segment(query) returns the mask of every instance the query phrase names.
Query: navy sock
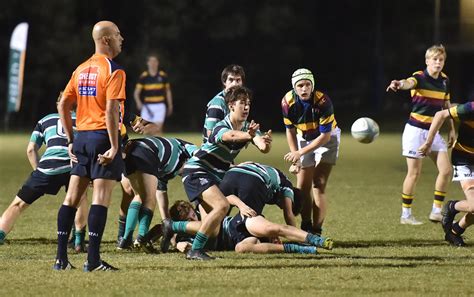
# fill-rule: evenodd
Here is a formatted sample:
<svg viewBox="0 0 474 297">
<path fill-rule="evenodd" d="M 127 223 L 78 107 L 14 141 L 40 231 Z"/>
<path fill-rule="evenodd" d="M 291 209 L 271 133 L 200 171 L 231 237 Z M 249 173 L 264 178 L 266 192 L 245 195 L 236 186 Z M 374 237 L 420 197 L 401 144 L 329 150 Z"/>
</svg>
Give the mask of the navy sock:
<svg viewBox="0 0 474 297">
<path fill-rule="evenodd" d="M 75 216 L 77 209 L 70 206 L 62 205 L 58 211 L 57 226 L 58 247 L 57 248 L 57 258 L 64 261 L 68 261 L 67 250 L 67 246 L 69 237 L 74 221 Z"/>
<path fill-rule="evenodd" d="M 89 267 L 95 267 L 99 265 L 100 261 L 100 245 L 106 222 L 108 209 L 104 206 L 100 205 L 91 205 L 88 218 L 89 234 L 88 259 Z"/>
</svg>

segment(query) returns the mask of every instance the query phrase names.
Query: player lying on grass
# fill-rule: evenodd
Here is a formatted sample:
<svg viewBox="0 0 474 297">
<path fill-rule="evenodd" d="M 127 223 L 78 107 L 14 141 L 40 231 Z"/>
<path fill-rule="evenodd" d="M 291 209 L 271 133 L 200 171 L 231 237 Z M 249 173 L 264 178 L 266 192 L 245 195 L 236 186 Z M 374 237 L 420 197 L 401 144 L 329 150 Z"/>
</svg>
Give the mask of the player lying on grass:
<svg viewBox="0 0 474 297">
<path fill-rule="evenodd" d="M 331 239 L 312 234 L 292 226 L 277 224 L 269 221 L 261 215 L 257 215 L 253 217 L 243 216 L 240 212 L 233 216 L 226 216 L 222 221 L 219 227 L 219 231 L 214 245 L 208 248 L 215 250 L 233 250 L 239 253 L 300 253 L 317 254 L 317 247 L 321 247 L 327 249 L 332 249 L 333 243 Z M 198 231 L 201 224 L 190 202 L 178 201 L 170 208 L 170 213 L 174 221 L 168 220 L 164 221 L 162 226 L 163 234 L 163 240 L 167 240 L 172 234 L 177 233 L 176 244 L 177 249 L 183 252 L 187 252 L 191 247 L 194 240 L 192 237 L 182 237 L 183 233 L 191 235 L 195 235 Z M 278 237 L 283 237 L 292 242 L 281 243 Z M 202 258 L 198 260 L 207 260 L 207 258 Z"/>
<path fill-rule="evenodd" d="M 453 181 L 459 181 L 465 195 L 466 199 L 461 201 L 453 200 L 447 202 L 444 206 L 442 212 L 443 217 L 441 222 L 445 233 L 445 240 L 451 244 L 457 246 L 465 246 L 464 240 L 461 236 L 468 227 L 474 223 L 474 149 L 474 102 L 469 102 L 464 104 L 455 106 L 445 110 L 436 113 L 430 127 L 426 141 L 418 150 L 423 155 L 429 154 L 434 139 L 442 125 L 448 118 L 460 122 L 457 139 L 451 155 L 451 159 L 454 171 L 453 177 Z M 467 213 L 456 223 L 453 222 L 458 211 Z"/>
<path fill-rule="evenodd" d="M 217 228 L 229 209 L 229 203 L 217 186 L 220 182 L 238 154 L 243 148 L 247 147 L 248 143 L 253 143 L 261 152 L 266 153 L 270 152 L 272 138 L 270 130 L 263 135 L 259 130 L 259 125 L 253 121 L 249 122 L 247 120 L 249 114 L 252 94 L 250 90 L 244 87 L 237 86 L 229 89 L 224 96 L 230 112 L 225 118 L 214 127 L 207 142 L 186 163 L 183 170 L 183 182 L 189 201 L 199 201 L 209 215 L 203 217 L 202 224 L 191 249 L 186 255 L 187 259 L 212 259 L 203 250 L 211 232 Z"/>
<path fill-rule="evenodd" d="M 197 148 L 195 145 L 180 139 L 157 137 L 149 137 L 130 140 L 125 147 L 125 164 L 127 176 L 131 183 L 133 190 L 137 195 L 131 204 L 128 211 L 124 236 L 119 242 L 118 248 L 123 249 L 130 248 L 132 244 L 132 234 L 138 222 L 139 228 L 137 240 L 137 244 L 142 246 L 146 251 L 150 252 L 152 247 L 149 243 L 143 241 L 144 235 L 148 232 L 157 200 L 160 212 L 161 218 L 165 219 L 169 218 L 168 209 L 167 182 L 180 173 L 184 163 L 189 159 Z M 160 194 L 156 195 L 157 187 Z"/>
</svg>

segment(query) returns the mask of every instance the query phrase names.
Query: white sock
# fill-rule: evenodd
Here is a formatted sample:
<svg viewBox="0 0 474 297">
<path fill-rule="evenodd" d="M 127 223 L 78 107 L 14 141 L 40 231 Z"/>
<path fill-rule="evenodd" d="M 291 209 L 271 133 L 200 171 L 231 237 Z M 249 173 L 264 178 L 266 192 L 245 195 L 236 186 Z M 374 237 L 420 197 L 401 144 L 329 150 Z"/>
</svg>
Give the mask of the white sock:
<svg viewBox="0 0 474 297">
<path fill-rule="evenodd" d="M 407 218 L 411 216 L 412 215 L 411 208 L 402 207 L 402 216 L 403 218 Z"/>
<path fill-rule="evenodd" d="M 441 213 L 441 207 L 439 207 L 435 204 L 433 204 L 432 209 L 432 213 Z"/>
</svg>

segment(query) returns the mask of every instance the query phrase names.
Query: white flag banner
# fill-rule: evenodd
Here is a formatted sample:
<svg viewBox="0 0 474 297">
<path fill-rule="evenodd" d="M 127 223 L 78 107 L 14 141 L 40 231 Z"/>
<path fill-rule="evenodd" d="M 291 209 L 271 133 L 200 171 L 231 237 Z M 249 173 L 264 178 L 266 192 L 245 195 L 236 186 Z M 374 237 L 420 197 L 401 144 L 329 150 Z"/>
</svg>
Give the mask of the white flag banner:
<svg viewBox="0 0 474 297">
<path fill-rule="evenodd" d="M 18 112 L 20 108 L 23 86 L 24 67 L 25 61 L 27 40 L 28 28 L 28 23 L 20 23 L 15 28 L 12 34 L 10 42 L 10 51 L 8 69 L 8 83 L 7 106 L 7 113 L 14 112 L 12 111 Z"/>
</svg>

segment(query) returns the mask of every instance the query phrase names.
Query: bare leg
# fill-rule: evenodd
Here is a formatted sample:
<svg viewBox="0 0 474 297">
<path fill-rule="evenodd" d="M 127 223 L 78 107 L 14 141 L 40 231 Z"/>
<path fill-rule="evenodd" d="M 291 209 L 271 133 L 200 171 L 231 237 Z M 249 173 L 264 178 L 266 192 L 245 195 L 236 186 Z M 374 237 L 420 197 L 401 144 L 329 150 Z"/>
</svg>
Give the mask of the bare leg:
<svg viewBox="0 0 474 297">
<path fill-rule="evenodd" d="M 168 196 L 166 191 L 156 190 L 156 201 L 157 201 L 160 214 L 162 220 L 170 218 L 169 209 L 169 201 Z"/>
<path fill-rule="evenodd" d="M 119 212 L 119 216 L 126 217 L 129 206 L 131 202 L 135 195 L 134 195 L 132 187 L 128 178 L 124 176 L 122 176 L 121 184 L 122 190 L 122 199 L 120 208 Z"/>
<path fill-rule="evenodd" d="M 208 212 L 207 216 L 203 219 L 201 227 L 199 228 L 199 232 L 204 234 L 209 237 L 210 237 L 215 230 L 219 227 L 229 208 L 229 203 L 225 197 L 216 185 L 214 185 L 202 192 L 202 202 L 203 206 Z"/>
<path fill-rule="evenodd" d="M 313 213 L 313 230 L 320 231 L 325 218 L 327 213 L 327 198 L 325 192 L 329 176 L 331 172 L 332 168 L 332 164 L 323 163 L 319 163 L 316 167 L 314 171 L 313 180 L 313 194 L 314 198 Z"/>
<path fill-rule="evenodd" d="M 307 168 L 302 168 L 297 175 L 297 188 L 301 190 L 302 198 L 302 207 L 301 214 L 302 222 L 311 222 L 311 215 L 312 211 L 313 199 L 311 193 L 312 182 L 314 167 L 309 167 Z"/>
<path fill-rule="evenodd" d="M 248 237 L 242 241 L 237 244 L 235 248 L 235 251 L 239 253 L 259 253 L 263 254 L 270 253 L 280 253 L 284 252 L 284 249 L 283 244 L 267 243 L 262 243 L 255 237 Z"/>
<path fill-rule="evenodd" d="M 299 242 L 300 243 L 304 243 L 308 234 L 307 232 L 292 226 L 284 225 L 277 224 L 269 221 L 260 215 L 255 217 L 249 218 L 246 220 L 245 225 L 250 234 L 256 237 L 283 237 L 291 241 Z"/>
<path fill-rule="evenodd" d="M 84 228 L 87 224 L 88 208 L 87 189 L 81 198 L 78 209 L 76 213 L 75 220 L 75 228 L 76 230 L 80 230 Z"/>
<path fill-rule="evenodd" d="M 438 168 L 438 174 L 436 180 L 435 186 L 435 190 L 439 191 L 446 192 L 449 185 L 452 174 L 452 166 L 447 152 L 435 152 L 430 155 L 430 157 Z"/>
<path fill-rule="evenodd" d="M 421 173 L 422 167 L 422 159 L 408 158 L 406 158 L 407 164 L 407 174 L 403 183 L 403 187 L 402 189 L 403 193 L 409 195 L 413 195 L 414 193 L 415 187 Z"/>
<path fill-rule="evenodd" d="M 29 205 L 20 198 L 17 195 L 13 200 L 9 207 L 5 210 L 0 219 L 0 230 L 1 230 L 7 234 L 11 231 L 15 223 L 18 218 Z"/>
</svg>

